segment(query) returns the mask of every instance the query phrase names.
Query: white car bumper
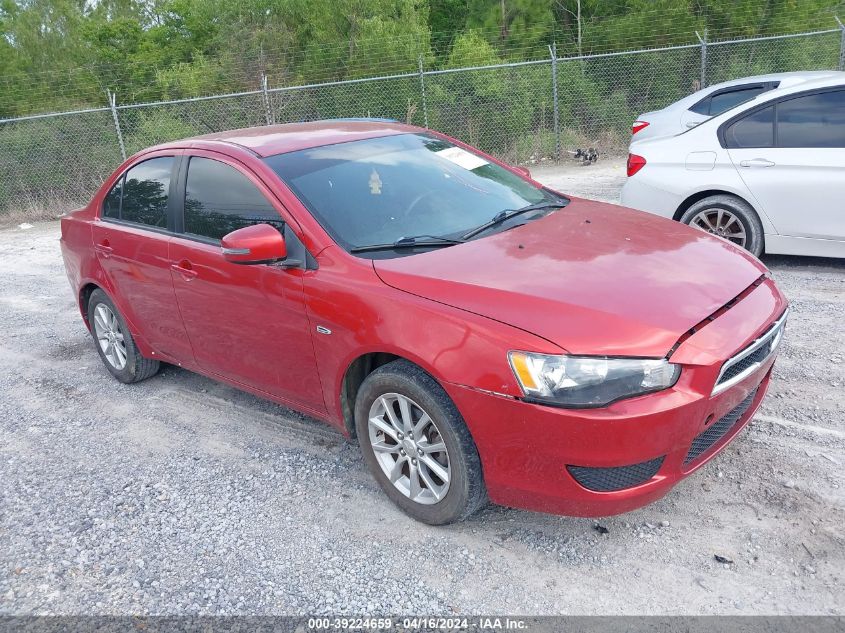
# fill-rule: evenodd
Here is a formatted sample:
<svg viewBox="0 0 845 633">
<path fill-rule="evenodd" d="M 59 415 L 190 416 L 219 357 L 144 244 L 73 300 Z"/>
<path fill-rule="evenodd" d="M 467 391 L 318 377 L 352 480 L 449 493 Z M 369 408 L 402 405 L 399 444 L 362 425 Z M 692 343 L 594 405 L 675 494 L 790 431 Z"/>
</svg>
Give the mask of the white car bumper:
<svg viewBox="0 0 845 633">
<path fill-rule="evenodd" d="M 645 178 L 638 178 L 636 175 L 627 179 L 621 191 L 620 202 L 624 206 L 648 212 L 671 219 L 674 215 L 682 201 L 681 197 L 674 193 L 667 191 L 649 183 Z"/>
</svg>

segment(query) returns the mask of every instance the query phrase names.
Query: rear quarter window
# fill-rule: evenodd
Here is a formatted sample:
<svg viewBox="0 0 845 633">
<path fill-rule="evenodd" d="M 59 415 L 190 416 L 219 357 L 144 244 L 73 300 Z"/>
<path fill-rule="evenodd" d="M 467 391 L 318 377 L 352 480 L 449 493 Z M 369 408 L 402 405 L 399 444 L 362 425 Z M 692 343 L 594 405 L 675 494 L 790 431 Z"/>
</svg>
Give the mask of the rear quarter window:
<svg viewBox="0 0 845 633">
<path fill-rule="evenodd" d="M 716 116 L 752 99 L 761 94 L 777 87 L 780 82 L 772 82 L 758 85 L 749 84 L 718 90 L 692 106 L 689 110 L 695 113 L 710 116 Z"/>
<path fill-rule="evenodd" d="M 104 198 L 102 215 L 107 218 L 118 219 L 120 218 L 120 209 L 123 186 L 123 177 L 121 177 Z"/>
<path fill-rule="evenodd" d="M 710 108 L 709 115 L 715 116 L 750 100 L 761 94 L 768 89 L 764 87 L 757 87 L 718 94 L 713 96 L 710 101 Z"/>
<path fill-rule="evenodd" d="M 688 110 L 697 114 L 705 115 L 709 115 L 710 109 L 711 97 L 708 97 L 691 106 Z"/>
</svg>

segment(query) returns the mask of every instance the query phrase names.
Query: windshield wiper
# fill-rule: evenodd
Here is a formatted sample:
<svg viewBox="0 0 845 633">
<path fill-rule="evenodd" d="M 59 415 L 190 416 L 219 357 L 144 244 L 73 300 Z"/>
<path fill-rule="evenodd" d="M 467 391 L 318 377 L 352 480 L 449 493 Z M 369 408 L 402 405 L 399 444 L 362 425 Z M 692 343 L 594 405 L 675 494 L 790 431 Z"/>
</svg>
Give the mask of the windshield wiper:
<svg viewBox="0 0 845 633">
<path fill-rule="evenodd" d="M 420 235 L 416 236 L 403 237 L 390 244 L 376 244 L 350 248 L 350 253 L 355 253 L 384 250 L 402 249 L 420 247 L 440 247 L 451 246 L 457 244 L 464 243 L 466 240 L 462 238 L 452 238 L 429 235 Z"/>
<path fill-rule="evenodd" d="M 477 235 L 514 217 L 533 211 L 547 209 L 555 209 L 564 207 L 567 203 L 564 201 L 554 202 L 545 200 L 517 209 L 506 209 L 498 213 L 490 220 L 469 231 L 462 235 L 460 239 L 467 240 Z"/>
</svg>

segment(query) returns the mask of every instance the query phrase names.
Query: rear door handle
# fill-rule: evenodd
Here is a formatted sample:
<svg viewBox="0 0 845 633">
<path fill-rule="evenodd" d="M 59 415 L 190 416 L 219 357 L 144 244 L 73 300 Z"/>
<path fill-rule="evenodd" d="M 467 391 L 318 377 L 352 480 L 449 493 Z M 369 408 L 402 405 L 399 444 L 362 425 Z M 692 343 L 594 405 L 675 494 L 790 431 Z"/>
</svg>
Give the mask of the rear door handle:
<svg viewBox="0 0 845 633">
<path fill-rule="evenodd" d="M 770 167 L 775 165 L 775 163 L 764 158 L 756 158 L 748 160 L 742 160 L 739 165 L 746 168 L 765 167 Z"/>
<path fill-rule="evenodd" d="M 185 260 L 180 261 L 182 262 L 171 264 L 171 269 L 174 271 L 179 273 L 185 281 L 190 281 L 196 277 L 197 273 L 192 267 L 189 261 Z"/>
<path fill-rule="evenodd" d="M 100 253 L 104 258 L 108 258 L 113 252 L 113 248 L 111 247 L 108 239 L 104 239 L 101 243 L 95 244 L 94 248 L 96 252 Z"/>
</svg>

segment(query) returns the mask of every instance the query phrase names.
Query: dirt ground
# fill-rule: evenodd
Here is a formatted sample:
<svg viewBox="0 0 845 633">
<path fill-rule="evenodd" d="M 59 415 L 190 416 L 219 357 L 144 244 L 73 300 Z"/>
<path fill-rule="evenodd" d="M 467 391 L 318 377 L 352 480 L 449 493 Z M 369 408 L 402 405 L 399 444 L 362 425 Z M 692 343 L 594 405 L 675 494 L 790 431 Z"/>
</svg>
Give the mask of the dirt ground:
<svg viewBox="0 0 845 633">
<path fill-rule="evenodd" d="M 611 202 L 618 204 L 620 191 L 626 179 L 625 170 L 626 158 L 615 157 L 607 159 L 599 159 L 595 164 L 583 165 L 575 161 L 566 162 L 560 165 L 554 165 L 542 163 L 535 166 L 530 166 L 532 176 L 544 184 L 557 190 L 574 195 Z"/>
<path fill-rule="evenodd" d="M 0 230 L 0 613 L 230 613 L 741 614 L 844 614 L 845 604 L 845 261 L 779 257 L 764 259 L 792 303 L 792 313 L 769 395 L 752 424 L 720 455 L 661 500 L 641 510 L 597 521 L 544 515 L 491 506 L 463 524 L 435 529 L 409 520 L 390 504 L 366 471 L 356 447 L 316 421 L 193 374 L 170 367 L 151 380 L 132 386 L 119 385 L 102 367 L 76 308 L 58 252 L 58 222 Z M 586 167 L 534 168 L 537 178 L 563 191 L 613 200 L 624 177 L 620 160 Z"/>
</svg>

